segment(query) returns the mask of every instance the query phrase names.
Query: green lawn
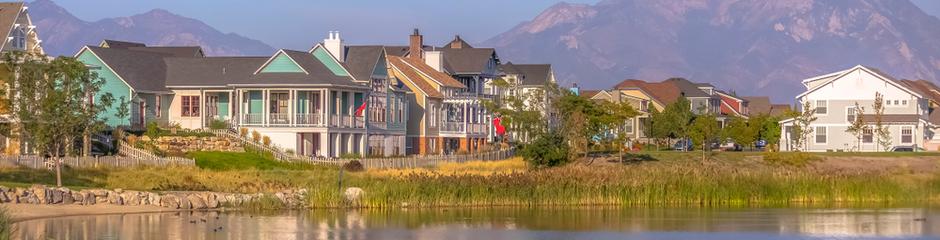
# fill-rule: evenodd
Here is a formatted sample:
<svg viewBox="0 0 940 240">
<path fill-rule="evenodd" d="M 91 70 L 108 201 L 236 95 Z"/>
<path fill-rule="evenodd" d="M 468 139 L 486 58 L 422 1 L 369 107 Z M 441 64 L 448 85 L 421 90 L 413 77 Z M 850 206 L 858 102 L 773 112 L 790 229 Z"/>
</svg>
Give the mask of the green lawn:
<svg viewBox="0 0 940 240">
<path fill-rule="evenodd" d="M 314 168 L 323 168 L 308 164 L 281 162 L 269 155 L 250 152 L 218 152 L 210 151 L 208 152 L 191 152 L 187 154 L 187 157 L 195 159 L 197 167 L 204 169 L 221 171 L 236 170 L 246 170 L 250 169 L 265 170 L 308 170 Z"/>
</svg>

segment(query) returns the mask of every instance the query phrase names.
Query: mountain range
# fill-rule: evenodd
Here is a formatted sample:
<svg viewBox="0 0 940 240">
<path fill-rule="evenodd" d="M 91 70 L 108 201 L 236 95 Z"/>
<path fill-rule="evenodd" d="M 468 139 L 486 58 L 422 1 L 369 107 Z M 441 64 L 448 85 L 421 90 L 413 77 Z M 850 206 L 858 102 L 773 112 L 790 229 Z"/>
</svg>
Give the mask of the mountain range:
<svg viewBox="0 0 940 240">
<path fill-rule="evenodd" d="M 109 39 L 138 42 L 156 46 L 170 45 L 191 46 L 201 46 L 207 55 L 269 55 L 275 51 L 272 47 L 260 41 L 244 37 L 234 33 L 223 33 L 208 25 L 198 20 L 177 15 L 162 9 L 155 9 L 144 13 L 126 17 L 107 18 L 92 22 L 81 20 L 50 0 L 38 0 L 28 3 L 30 16 L 37 27 L 40 37 L 43 41 L 43 47 L 47 54 L 54 56 L 65 55 L 69 56 L 75 54 L 83 45 L 97 45 L 104 39 Z"/>
<path fill-rule="evenodd" d="M 746 95 L 767 95 L 777 101 L 792 102 L 793 96 L 806 89 L 799 83 L 803 79 L 860 65 L 875 67 L 898 78 L 937 80 L 940 71 L 940 20 L 927 14 L 907 0 L 681 0 L 658 1 L 637 0 L 606 0 L 593 5 L 560 3 L 545 10 L 538 16 L 486 41 L 482 45 L 497 47 L 501 59 L 510 59 L 515 62 L 551 62 L 557 78 L 565 84 L 578 83 L 584 88 L 607 89 L 622 80 L 629 78 L 658 81 L 671 77 L 682 77 L 695 81 L 712 83 L 720 88 Z"/>
</svg>

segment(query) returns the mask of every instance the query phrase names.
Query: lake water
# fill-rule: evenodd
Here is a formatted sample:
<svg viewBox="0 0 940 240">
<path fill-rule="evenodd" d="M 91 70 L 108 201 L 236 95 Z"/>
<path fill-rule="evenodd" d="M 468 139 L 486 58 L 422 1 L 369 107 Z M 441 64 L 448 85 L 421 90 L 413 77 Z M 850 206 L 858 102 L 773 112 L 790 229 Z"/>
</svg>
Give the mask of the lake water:
<svg viewBox="0 0 940 240">
<path fill-rule="evenodd" d="M 846 209 L 803 208 L 797 209 L 748 208 L 742 209 L 712 209 L 586 208 L 461 208 L 455 209 L 334 210 L 325 210 L 282 212 L 185 212 L 86 216 L 39 219 L 17 223 L 15 239 L 443 239 L 450 240 L 493 239 L 733 239 L 737 240 L 756 239 L 940 239 L 940 210 L 928 208 Z"/>
</svg>

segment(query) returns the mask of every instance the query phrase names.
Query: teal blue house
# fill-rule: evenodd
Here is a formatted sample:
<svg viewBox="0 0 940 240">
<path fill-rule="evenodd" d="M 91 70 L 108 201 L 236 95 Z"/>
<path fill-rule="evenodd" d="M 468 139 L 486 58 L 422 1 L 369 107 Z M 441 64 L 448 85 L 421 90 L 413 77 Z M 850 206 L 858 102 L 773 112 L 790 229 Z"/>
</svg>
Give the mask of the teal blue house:
<svg viewBox="0 0 940 240">
<path fill-rule="evenodd" d="M 203 53 L 200 47 L 151 47 L 138 43 L 105 40 L 98 46 L 85 46 L 75 54 L 75 58 L 87 65 L 104 83 L 100 92 L 96 97 L 96 102 L 100 101 L 100 97 L 107 93 L 111 94 L 115 100 L 113 104 L 98 116 L 104 119 L 109 127 L 124 126 L 134 128 L 142 128 L 148 122 L 157 122 L 163 125 L 168 123 L 168 112 L 174 93 L 165 87 L 166 65 L 164 59 L 178 57 L 202 57 Z M 123 114 L 119 111 L 122 100 L 127 103 L 127 111 Z"/>
</svg>

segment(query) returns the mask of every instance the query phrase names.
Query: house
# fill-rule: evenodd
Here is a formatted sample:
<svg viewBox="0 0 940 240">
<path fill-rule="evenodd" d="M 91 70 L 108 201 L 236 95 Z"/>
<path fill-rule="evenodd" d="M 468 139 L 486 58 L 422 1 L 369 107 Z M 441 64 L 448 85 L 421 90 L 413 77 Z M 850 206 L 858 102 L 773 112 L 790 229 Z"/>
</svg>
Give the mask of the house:
<svg viewBox="0 0 940 240">
<path fill-rule="evenodd" d="M 719 111 L 722 116 L 729 116 L 747 118 L 749 115 L 749 101 L 741 97 L 719 90 L 715 90 L 714 92 L 720 99 L 720 106 Z"/>
<path fill-rule="evenodd" d="M 876 134 L 870 129 L 864 131 L 861 137 L 861 146 L 857 148 L 858 138 L 846 130 L 858 116 L 869 126 L 873 126 L 875 119 L 873 107 L 876 94 L 883 95 L 884 113 L 882 120 L 890 133 L 889 146 L 894 147 L 901 146 L 919 148 L 923 148 L 929 139 L 933 138 L 934 133 L 929 118 L 929 100 L 923 92 L 874 68 L 863 66 L 857 66 L 844 70 L 806 79 L 802 81 L 807 90 L 795 97 L 798 103 L 807 104 L 815 110 L 814 115 L 817 119 L 809 124 L 808 134 L 802 146 L 795 144 L 795 139 L 805 139 L 798 133 L 794 132 L 795 118 L 780 121 L 782 128 L 781 151 L 886 151 L 883 147 L 879 146 Z M 856 104 L 864 108 L 862 113 L 854 111 Z"/>
<path fill-rule="evenodd" d="M 43 55 L 42 40 L 39 39 L 38 33 L 36 27 L 31 20 L 28 8 L 24 2 L 2 2 L 0 5 L 0 32 L 4 33 L 5 37 L 0 43 L 0 53 L 16 52 L 24 52 L 34 54 Z M 0 147 L 4 154 L 13 155 L 23 152 L 27 152 L 28 144 L 22 144 L 17 140 L 8 136 L 0 136 Z M 10 113 L 10 106 L 0 105 L 0 124 L 8 124 L 12 121 Z M 0 76 L 9 76 L 5 68 L 0 68 Z"/>
<path fill-rule="evenodd" d="M 531 111 L 537 111 L 541 112 L 543 117 L 549 121 L 545 124 L 552 126 L 555 122 L 555 111 L 549 107 L 549 94 L 552 93 L 545 88 L 556 84 L 553 71 L 550 64 L 515 64 L 511 62 L 506 62 L 508 63 L 499 65 L 500 74 L 508 86 L 496 95 L 517 97 L 522 101 L 522 108 Z M 528 136 L 520 136 L 515 133 L 510 133 L 513 139 L 528 141 Z M 504 106 L 511 109 L 516 107 L 503 102 Z"/>
<path fill-rule="evenodd" d="M 498 76 L 496 68 L 499 62 L 493 48 L 473 48 L 458 38 L 441 48 L 425 46 L 420 31 L 416 28 L 409 37 L 409 47 L 386 46 L 393 77 L 402 83 L 415 97 L 410 108 L 410 116 L 421 121 L 409 122 L 407 146 L 411 154 L 431 154 L 479 151 L 494 134 L 488 123 L 492 120 L 492 116 L 483 108 L 483 100 L 492 99 L 496 96 L 484 92 L 484 85 Z"/>
<path fill-rule="evenodd" d="M 935 134 L 939 132 L 940 132 L 940 111 L 937 111 L 940 106 L 940 87 L 929 81 L 925 80 L 901 80 L 900 82 L 905 84 L 909 87 L 918 91 L 921 92 L 928 102 L 928 112 L 929 132 L 934 133 L 934 134 L 927 134 L 927 138 L 923 148 L 929 151 L 940 151 L 940 134 Z"/>
<path fill-rule="evenodd" d="M 754 116 L 759 115 L 767 115 L 773 117 L 783 117 L 784 115 L 791 107 L 787 104 L 772 104 L 769 97 L 763 96 L 744 96 L 746 97 L 740 97 L 748 102 L 748 115 Z"/>
<path fill-rule="evenodd" d="M 390 84 L 384 50 L 381 46 L 344 46 L 338 32 L 331 32 L 328 38 L 308 51 L 298 51 L 282 49 L 267 57 L 228 57 L 168 58 L 167 86 L 174 94 L 169 120 L 179 123 L 185 128 L 206 128 L 214 121 L 228 122 L 234 128 L 243 128 L 270 138 L 272 144 L 304 156 L 319 157 L 337 157 L 349 153 L 387 156 L 404 154 L 407 101 L 404 91 L 395 88 Z"/>
<path fill-rule="evenodd" d="M 154 121 L 164 125 L 169 123 L 168 119 L 169 115 L 168 108 L 172 100 L 173 94 L 166 86 L 167 65 L 164 61 L 165 58 L 202 58 L 204 55 L 200 47 L 192 46 L 170 47 L 153 47 L 138 43 L 104 40 L 97 46 L 86 46 L 80 49 L 73 57 L 82 62 L 104 82 L 94 101 L 100 101 L 100 97 L 107 93 L 112 95 L 115 101 L 112 105 L 99 114 L 109 127 L 126 126 L 140 129 L 148 122 Z M 125 104 L 127 112 L 120 111 Z"/>
</svg>

